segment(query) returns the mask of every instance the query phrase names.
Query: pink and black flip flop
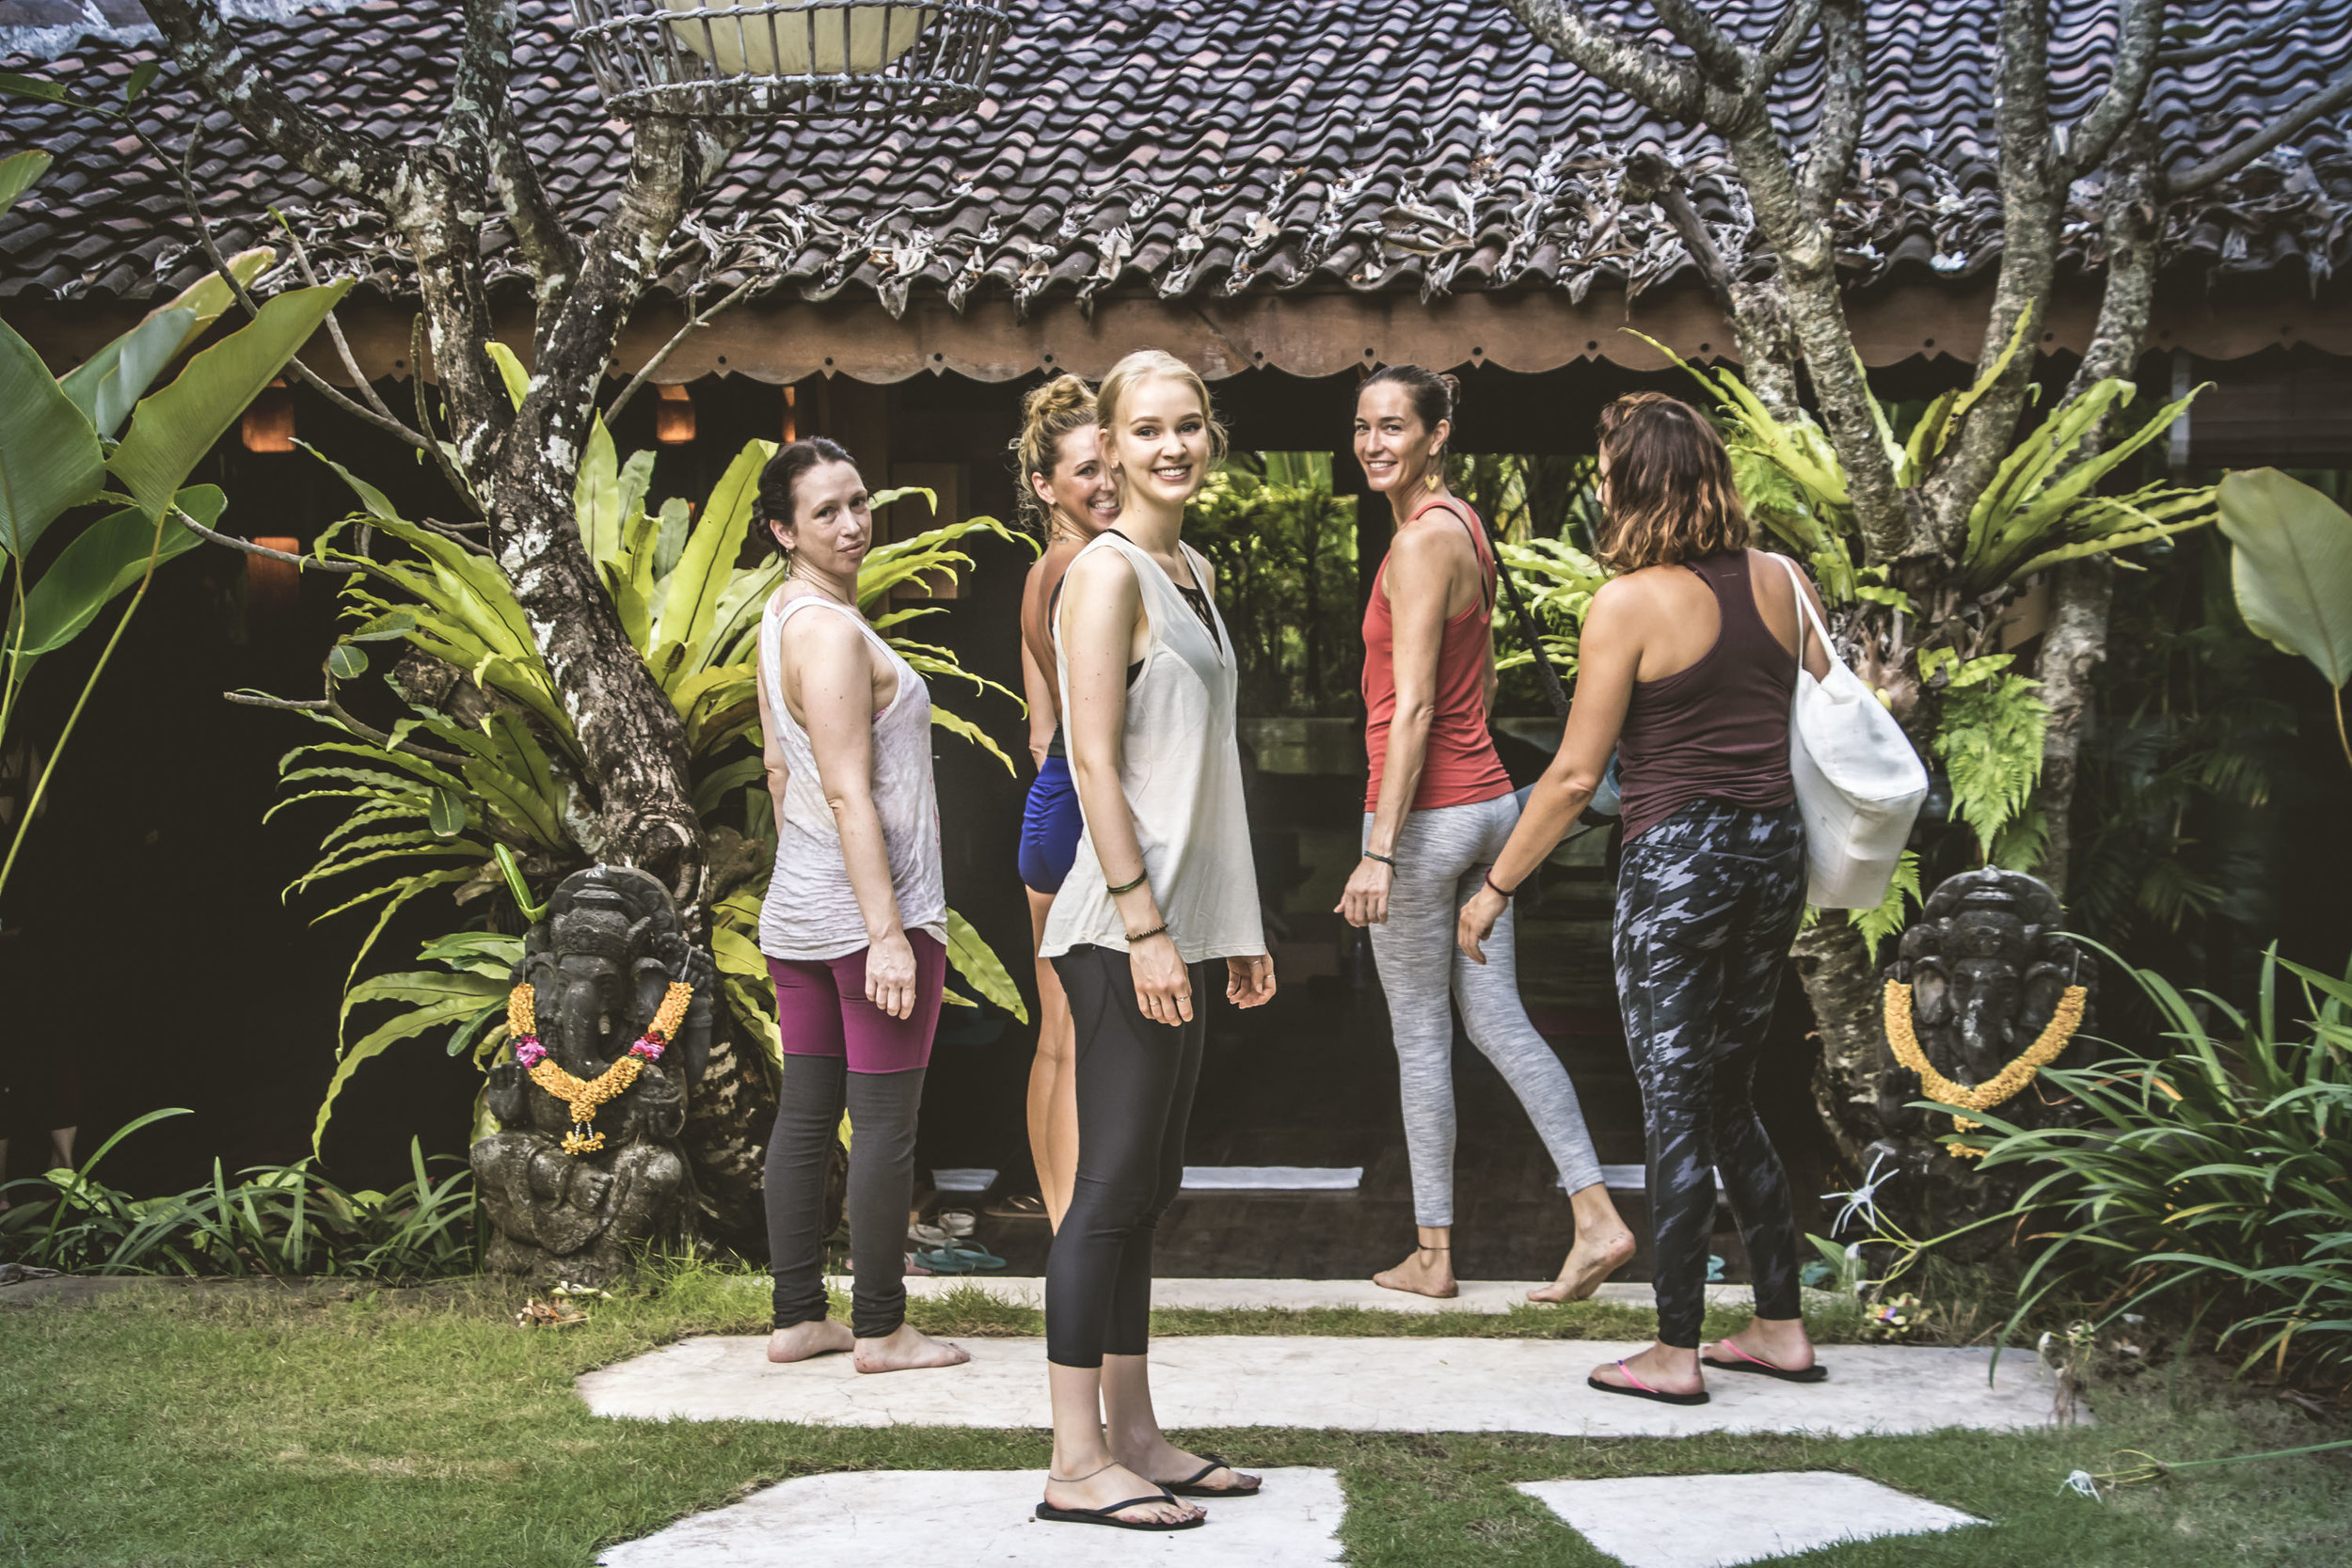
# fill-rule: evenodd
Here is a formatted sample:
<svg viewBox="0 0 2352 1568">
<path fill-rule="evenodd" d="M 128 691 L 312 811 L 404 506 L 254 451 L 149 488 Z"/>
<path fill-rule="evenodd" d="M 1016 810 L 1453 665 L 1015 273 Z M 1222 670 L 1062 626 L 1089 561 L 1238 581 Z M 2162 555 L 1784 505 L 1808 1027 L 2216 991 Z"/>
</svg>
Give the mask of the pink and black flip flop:
<svg viewBox="0 0 2352 1568">
<path fill-rule="evenodd" d="M 1783 1381 L 1801 1384 L 1817 1384 L 1827 1380 L 1828 1370 L 1817 1361 L 1812 1367 L 1794 1370 L 1777 1366 L 1750 1354 L 1729 1340 L 1716 1341 L 1717 1348 L 1728 1351 L 1739 1359 L 1729 1361 L 1706 1353 L 1701 1355 L 1702 1364 L 1706 1367 L 1767 1376 Z"/>
<path fill-rule="evenodd" d="M 1689 1394 L 1677 1394 L 1651 1388 L 1628 1370 L 1623 1359 L 1613 1363 L 1622 1374 L 1628 1378 L 1632 1386 L 1626 1386 L 1604 1382 L 1596 1376 L 1588 1375 L 1588 1386 L 1600 1391 L 1679 1406 L 1694 1406 L 1708 1403 L 1711 1396 L 1704 1389 Z"/>
</svg>

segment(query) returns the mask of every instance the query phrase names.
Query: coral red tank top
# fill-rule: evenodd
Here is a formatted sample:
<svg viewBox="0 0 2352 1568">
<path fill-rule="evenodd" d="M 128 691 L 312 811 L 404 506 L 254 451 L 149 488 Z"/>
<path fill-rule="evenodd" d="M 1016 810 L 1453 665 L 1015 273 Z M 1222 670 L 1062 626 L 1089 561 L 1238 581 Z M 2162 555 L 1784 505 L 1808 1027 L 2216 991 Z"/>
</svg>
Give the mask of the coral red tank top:
<svg viewBox="0 0 2352 1568">
<path fill-rule="evenodd" d="M 1421 811 L 1489 800 L 1510 793 L 1513 787 L 1488 733 L 1484 689 L 1489 657 L 1487 627 L 1497 581 L 1497 565 L 1473 511 L 1457 500 L 1428 502 L 1428 506 L 1445 506 L 1467 528 L 1480 561 L 1484 578 L 1481 597 L 1444 625 L 1438 657 L 1434 708 L 1421 777 L 1410 810 Z M 1369 761 L 1366 810 L 1376 810 L 1395 703 L 1393 613 L 1387 595 L 1385 560 L 1376 576 L 1361 626 L 1365 651 L 1362 689 L 1367 714 L 1366 739 Z"/>
</svg>

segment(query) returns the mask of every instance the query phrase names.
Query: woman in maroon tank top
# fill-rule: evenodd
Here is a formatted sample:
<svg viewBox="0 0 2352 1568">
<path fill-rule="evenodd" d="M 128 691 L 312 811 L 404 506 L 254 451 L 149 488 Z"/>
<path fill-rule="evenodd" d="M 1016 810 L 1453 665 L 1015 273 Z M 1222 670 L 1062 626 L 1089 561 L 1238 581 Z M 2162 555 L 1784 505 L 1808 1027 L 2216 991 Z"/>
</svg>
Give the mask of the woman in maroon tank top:
<svg viewBox="0 0 2352 1568">
<path fill-rule="evenodd" d="M 1499 1069 L 1534 1122 L 1571 1197 L 1576 1241 L 1556 1282 L 1530 1293 L 1538 1301 L 1584 1298 L 1632 1254 L 1635 1241 L 1613 1208 L 1571 1080 L 1519 1003 L 1508 927 L 1498 934 L 1496 964 L 1473 967 L 1454 950 L 1454 912 L 1511 833 L 1519 807 L 1487 729 L 1495 679 L 1491 623 L 1497 569 L 1475 514 L 1445 491 L 1442 461 L 1453 412 L 1454 379 L 1408 365 L 1377 371 L 1359 390 L 1354 445 L 1371 488 L 1394 508 L 1394 540 L 1375 581 L 1363 622 L 1369 773 L 1362 856 L 1337 911 L 1369 931 L 1390 1014 L 1420 1238 L 1412 1257 L 1374 1277 L 1383 1287 L 1443 1298 L 1457 1293 L 1451 1249 L 1455 1120 L 1452 1079 L 1453 1004 L 1458 1003 L 1470 1039 Z"/>
<path fill-rule="evenodd" d="M 1658 1342 L 1640 1354 L 1597 1368 L 1587 1382 L 1599 1390 L 1677 1404 L 1706 1402 L 1702 1366 L 1809 1384 L 1824 1378 L 1800 1318 L 1795 1227 L 1785 1174 L 1751 1101 L 1750 1085 L 1804 902 L 1805 856 L 1788 767 L 1788 716 L 1796 674 L 1797 609 L 1790 576 L 1747 548 L 1749 530 L 1721 439 L 1692 407 L 1659 393 L 1623 397 L 1602 413 L 1598 459 L 1608 535 L 1598 555 L 1618 575 L 1596 594 L 1581 632 L 1579 687 L 1562 746 L 1484 885 L 1460 911 L 1457 942 L 1473 960 L 1515 891 L 1584 809 L 1614 748 L 1620 755 L 1626 838 L 1613 939 L 1620 1005 L 1645 1109 L 1660 1324 Z M 1755 1277 L 1756 1316 L 1749 1326 L 1701 1354 L 1699 1335 L 1718 1174 L 1730 1198 Z M 1817 677 L 1828 670 L 1818 643 L 1809 653 Z"/>
</svg>

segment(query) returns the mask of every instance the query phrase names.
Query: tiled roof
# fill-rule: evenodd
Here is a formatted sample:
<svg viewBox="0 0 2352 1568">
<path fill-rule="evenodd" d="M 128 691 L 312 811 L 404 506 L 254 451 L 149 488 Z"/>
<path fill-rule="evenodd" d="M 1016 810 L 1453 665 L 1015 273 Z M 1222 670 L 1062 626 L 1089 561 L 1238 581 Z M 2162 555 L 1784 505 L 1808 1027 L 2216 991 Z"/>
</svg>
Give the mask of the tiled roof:
<svg viewBox="0 0 2352 1568">
<path fill-rule="evenodd" d="M 868 292 L 897 311 L 914 291 L 1020 301 L 1105 290 L 1216 297 L 1302 288 L 1450 292 L 1651 286 L 1688 267 L 1680 246 L 1648 206 L 1619 210 L 1611 171 L 1625 152 L 1661 143 L 1702 171 L 1716 156 L 1708 139 L 1667 128 L 1532 40 L 1500 3 L 1010 0 L 1016 23 L 985 98 L 973 111 L 929 124 L 780 126 L 739 151 L 708 197 L 671 282 L 717 255 L 723 273 L 754 248 L 783 261 L 781 289 L 811 300 Z M 1862 176 L 1840 217 L 1854 283 L 1979 274 L 1998 260 L 1999 213 L 1990 159 L 1998 0 L 1871 0 L 1871 103 Z M 111 124 L 64 108 L 16 102 L 8 104 L 9 142 L 52 150 L 58 166 L 0 228 L 0 296 L 144 299 L 199 274 L 174 183 Z M 352 0 L 271 22 L 286 0 L 242 0 L 243 32 L 289 91 L 383 138 L 429 135 L 457 49 L 455 6 Z M 2272 272 L 2312 289 L 2352 261 L 2352 115 L 2337 114 L 2171 223 L 2172 264 L 2215 276 Z M 2325 7 L 2253 55 L 2161 71 L 2149 108 L 2169 159 L 2192 160 L 2274 117 L 2352 58 L 2352 4 Z M 555 198 L 582 228 L 612 198 L 624 129 L 607 119 L 560 0 L 522 0 L 515 95 Z M 401 292 L 400 257 L 376 222 L 258 150 L 223 111 L 208 109 L 197 180 L 228 243 L 265 243 L 278 204 L 333 265 Z M 109 99 L 154 46 L 124 0 L 0 0 L 0 43 L 52 56 L 1 61 Z M 2078 115 L 2105 81 L 2112 10 L 2063 7 L 2051 53 L 2055 112 Z M 147 123 L 176 153 L 200 110 L 168 71 L 143 101 Z M 1803 139 L 1818 112 L 1818 59 L 1775 102 L 1784 133 Z M 2076 191 L 2068 266 L 2095 266 L 2095 190 Z M 1699 198 L 1737 261 L 1742 227 L 1722 186 L 1701 173 Z M 2213 0 L 2196 8 L 2233 29 L 2294 0 Z M 125 24 L 78 41 L 57 16 L 76 10 Z M 1753 36 L 1780 8 L 1752 0 L 1736 25 Z M 1601 8 L 1629 18 L 1647 8 L 1613 0 Z"/>
</svg>

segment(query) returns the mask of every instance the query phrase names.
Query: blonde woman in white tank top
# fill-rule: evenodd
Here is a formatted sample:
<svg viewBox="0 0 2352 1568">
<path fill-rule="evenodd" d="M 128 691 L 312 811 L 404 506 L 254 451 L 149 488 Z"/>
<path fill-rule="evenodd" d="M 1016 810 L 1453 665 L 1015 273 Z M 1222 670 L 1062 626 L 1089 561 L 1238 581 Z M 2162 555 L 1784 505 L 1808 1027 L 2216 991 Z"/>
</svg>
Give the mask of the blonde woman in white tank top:
<svg viewBox="0 0 2352 1568">
<path fill-rule="evenodd" d="M 1047 1275 L 1048 1362 L 1056 1439 L 1040 1519 L 1153 1530 L 1197 1528 L 1206 1513 L 1175 1496 L 1237 1498 L 1257 1491 L 1258 1480 L 1168 1443 L 1151 1411 L 1147 1354 L 1153 1227 L 1181 1186 L 1184 1133 L 1200 1068 L 1207 984 L 1222 959 L 1228 999 L 1242 1008 L 1262 1006 L 1275 995 L 1249 848 L 1234 727 L 1235 666 L 1204 559 L 1180 543 L 1184 509 L 1223 451 L 1200 378 L 1168 355 L 1146 352 L 1120 360 L 1096 394 L 1104 439 L 1120 481 L 1121 513 L 1071 564 L 1057 621 L 1057 657 L 1070 758 L 1086 828 L 1052 910 L 1041 944 L 1067 990 L 1075 1025 L 1078 1158 L 1073 1197 L 1054 1240 Z"/>
<path fill-rule="evenodd" d="M 788 444 L 762 471 L 755 527 L 787 560 L 788 577 L 767 608 L 760 631 L 756 687 L 778 847 L 758 931 L 777 997 L 784 1076 L 764 1172 L 775 1308 L 768 1358 L 780 1363 L 847 1350 L 864 1373 L 950 1366 L 969 1360 L 962 1349 L 928 1338 L 904 1322 L 903 1230 L 912 1195 L 914 1128 L 946 975 L 946 931 L 929 695 L 918 674 L 872 630 L 857 609 L 858 573 L 873 540 L 866 490 L 847 451 L 823 439 Z M 851 1323 L 831 1320 L 824 1282 L 823 1181 L 844 1112 L 852 1125 L 848 1201 L 853 1278 Z"/>
</svg>

